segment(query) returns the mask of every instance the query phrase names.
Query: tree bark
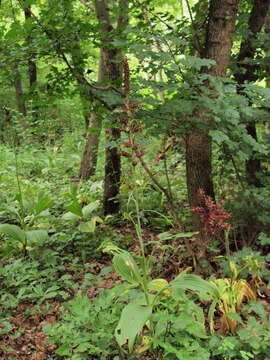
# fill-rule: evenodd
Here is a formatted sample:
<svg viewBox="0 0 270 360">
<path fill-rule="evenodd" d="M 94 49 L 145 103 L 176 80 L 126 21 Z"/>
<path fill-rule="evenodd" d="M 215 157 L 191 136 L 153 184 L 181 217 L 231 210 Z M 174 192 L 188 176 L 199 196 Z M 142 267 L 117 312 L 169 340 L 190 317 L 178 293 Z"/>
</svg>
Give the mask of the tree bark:
<svg viewBox="0 0 270 360">
<path fill-rule="evenodd" d="M 266 21 L 266 17 L 270 6 L 270 0 L 254 0 L 252 9 L 249 17 L 248 26 L 249 36 L 241 43 L 240 50 L 237 60 L 239 71 L 235 72 L 234 76 L 238 84 L 238 93 L 242 90 L 245 82 L 255 82 L 258 78 L 256 71 L 256 65 L 248 62 L 248 60 L 253 60 L 256 52 L 256 44 L 254 44 L 258 34 L 261 30 Z M 261 185 L 258 175 L 261 169 L 261 163 L 254 151 L 251 158 L 246 161 L 246 176 L 248 184 L 258 187 Z M 257 142 L 256 121 L 250 121 L 246 127 L 248 134 L 254 138 Z"/>
<path fill-rule="evenodd" d="M 120 140 L 121 133 L 116 119 L 106 131 L 106 139 L 108 143 L 112 142 L 114 144 L 106 147 L 105 154 L 105 173 L 104 184 L 103 207 L 104 215 L 113 214 L 117 214 L 120 209 L 120 201 L 119 197 L 120 189 L 121 167 L 121 158 L 117 143 L 118 144 Z M 108 4 L 105 0 L 95 0 L 95 5 L 96 15 L 99 22 L 101 34 L 104 71 L 104 76 L 107 81 L 118 89 L 122 87 L 122 61 L 121 49 L 114 46 L 111 33 L 114 29 L 111 23 Z M 117 28 L 120 32 L 127 25 L 128 8 L 128 0 L 120 0 L 118 8 L 119 12 Z"/>
<path fill-rule="evenodd" d="M 216 63 L 209 69 L 203 69 L 202 72 L 218 77 L 225 77 L 227 67 L 229 63 L 233 38 L 237 10 L 238 0 L 211 0 L 210 4 L 209 13 L 204 50 L 202 56 L 205 58 L 215 60 Z M 198 190 L 202 189 L 206 195 L 210 196 L 214 199 L 214 190 L 212 178 L 212 167 L 211 163 L 212 151 L 212 142 L 210 137 L 206 131 L 198 129 L 197 124 L 193 124 L 196 126 L 193 132 L 187 137 L 186 144 L 186 166 L 188 195 L 190 206 L 199 206 L 200 202 L 198 195 Z M 211 119 L 206 115 L 204 110 L 199 110 L 196 115 L 198 123 L 203 123 L 206 127 Z M 197 216 L 194 216 L 193 221 L 193 226 L 201 231 L 201 225 Z"/>
<path fill-rule="evenodd" d="M 91 113 L 86 122 L 87 127 L 86 142 L 84 152 L 82 158 L 79 174 L 79 177 L 84 180 L 88 179 L 95 174 L 97 162 L 97 158 L 99 145 L 100 136 L 102 124 L 102 120 L 101 115 L 99 115 L 94 107 Z M 98 77 L 98 82 L 103 82 L 104 78 L 104 72 L 103 57 L 102 50 L 100 50 L 99 70 Z"/>
</svg>

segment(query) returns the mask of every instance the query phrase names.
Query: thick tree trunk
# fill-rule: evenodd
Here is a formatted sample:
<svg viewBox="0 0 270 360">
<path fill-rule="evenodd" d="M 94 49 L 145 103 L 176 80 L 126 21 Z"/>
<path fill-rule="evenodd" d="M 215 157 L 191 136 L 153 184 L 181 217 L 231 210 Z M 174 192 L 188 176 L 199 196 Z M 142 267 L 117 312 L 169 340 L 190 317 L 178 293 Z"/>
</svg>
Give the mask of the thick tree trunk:
<svg viewBox="0 0 270 360">
<path fill-rule="evenodd" d="M 112 123 L 110 128 L 106 129 L 106 142 L 115 144 L 107 146 L 105 152 L 105 174 L 104 183 L 103 206 L 104 215 L 113 214 L 117 214 L 120 209 L 120 201 L 119 197 L 120 191 L 121 165 L 121 157 L 118 144 L 120 140 L 121 134 L 116 120 Z M 121 77 L 122 72 L 121 69 L 122 67 L 120 61 L 121 58 L 119 50 L 109 49 L 103 49 L 104 53 L 104 61 L 107 74 L 112 83 L 116 84 L 119 88 L 119 79 L 122 84 Z"/>
<path fill-rule="evenodd" d="M 108 143 L 113 143 L 113 147 L 112 145 L 107 146 L 105 152 L 105 174 L 104 185 L 103 208 L 104 214 L 117 214 L 120 209 L 120 201 L 119 197 L 120 189 L 121 167 L 121 158 L 117 143 L 118 144 L 120 140 L 121 133 L 116 120 L 115 119 L 110 128 L 106 129 L 106 139 Z M 111 23 L 108 4 L 105 0 L 95 0 L 95 8 L 101 31 L 102 49 L 105 79 L 116 88 L 121 90 L 122 86 L 122 61 L 121 49 L 115 47 L 111 35 L 112 30 L 114 29 Z M 122 31 L 127 24 L 128 8 L 128 0 L 120 0 L 118 9 L 119 13 L 118 17 L 117 30 Z"/>
<path fill-rule="evenodd" d="M 209 69 L 204 69 L 203 72 L 213 76 L 222 77 L 226 76 L 226 71 L 230 58 L 237 8 L 238 0 L 211 0 L 210 4 L 208 26 L 207 24 L 206 41 L 203 56 L 205 58 L 215 60 L 216 64 Z M 192 134 L 188 136 L 186 143 L 186 165 L 187 179 L 188 195 L 190 206 L 196 206 L 200 205 L 200 201 L 198 197 L 198 190 L 201 189 L 208 195 L 214 199 L 214 191 L 212 177 L 211 155 L 212 153 L 212 143 L 211 139 L 205 131 L 197 129 L 197 124 L 193 124 L 196 126 Z M 196 115 L 199 123 L 203 123 L 206 127 L 211 119 L 207 116 L 203 110 L 199 110 Z M 198 218 L 194 216 L 193 223 L 195 228 L 200 229 L 200 224 Z"/>
<path fill-rule="evenodd" d="M 113 214 L 117 214 L 120 209 L 120 201 L 119 196 L 120 190 L 121 168 L 121 160 L 118 147 L 114 146 L 112 147 L 107 147 L 105 153 L 105 173 L 103 207 L 104 215 Z M 120 130 L 116 128 L 111 128 L 106 131 L 107 140 L 116 142 L 119 142 L 120 138 Z"/>
<path fill-rule="evenodd" d="M 90 115 L 91 116 L 87 116 L 86 123 L 86 130 L 87 130 L 85 147 L 81 162 L 80 170 L 79 173 L 79 177 L 84 180 L 88 179 L 95 174 L 97 163 L 97 159 L 99 144 L 101 130 L 102 124 L 102 120 L 101 116 L 96 111 L 94 107 Z M 99 69 L 98 78 L 98 82 L 102 82 L 104 79 L 104 75 L 105 71 L 104 70 L 102 50 L 100 52 Z M 89 97 L 89 95 L 87 100 L 91 100 Z"/>
<path fill-rule="evenodd" d="M 26 116 L 26 110 L 24 98 L 22 83 L 21 75 L 19 69 L 18 70 L 18 65 L 16 62 L 13 69 L 14 71 L 14 84 L 16 99 L 18 111 L 24 116 Z"/>
<path fill-rule="evenodd" d="M 241 91 L 245 82 L 255 82 L 258 78 L 256 74 L 256 65 L 252 64 L 255 55 L 256 49 L 255 41 L 258 35 L 266 21 L 266 17 L 270 6 L 270 0 L 254 0 L 253 7 L 249 17 L 248 28 L 250 35 L 241 43 L 240 50 L 237 60 L 239 71 L 234 74 L 235 78 L 238 83 L 238 91 Z M 258 175 L 261 169 L 261 163 L 254 152 L 251 157 L 246 163 L 246 176 L 248 184 L 258 187 L 260 186 L 260 182 Z M 250 121 L 246 127 L 248 134 L 252 136 L 257 141 L 256 121 Z M 251 59 L 251 63 L 247 62 Z"/>
<path fill-rule="evenodd" d="M 200 205 L 198 198 L 198 190 L 201 189 L 208 195 L 215 199 L 213 184 L 211 175 L 212 173 L 212 167 L 211 163 L 212 153 L 211 139 L 206 133 L 201 133 L 196 130 L 193 134 L 188 137 L 186 145 L 186 160 L 187 182 L 189 202 L 191 206 L 196 206 Z"/>
</svg>

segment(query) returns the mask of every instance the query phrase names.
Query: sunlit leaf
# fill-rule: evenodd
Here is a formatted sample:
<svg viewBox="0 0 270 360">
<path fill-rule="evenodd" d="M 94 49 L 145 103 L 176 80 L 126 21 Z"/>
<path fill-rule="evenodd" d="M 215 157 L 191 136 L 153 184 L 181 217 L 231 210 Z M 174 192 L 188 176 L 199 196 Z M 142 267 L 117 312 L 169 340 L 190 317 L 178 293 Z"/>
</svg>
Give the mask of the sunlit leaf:
<svg viewBox="0 0 270 360">
<path fill-rule="evenodd" d="M 84 219 L 85 218 L 86 218 L 90 217 L 94 210 L 95 210 L 99 207 L 99 203 L 100 202 L 96 201 L 94 202 L 93 202 L 83 207 L 82 211 Z"/>
<path fill-rule="evenodd" d="M 66 210 L 67 210 L 72 213 L 80 217 L 83 217 L 82 209 L 82 205 L 78 202 L 76 201 L 77 200 L 73 201 L 70 205 L 66 206 Z"/>
<path fill-rule="evenodd" d="M 79 229 L 81 232 L 85 232 L 94 233 L 96 229 L 96 224 L 99 223 L 103 223 L 103 221 L 100 217 L 96 216 L 94 217 L 92 217 L 90 221 L 84 222 L 79 225 Z"/>
<path fill-rule="evenodd" d="M 71 212 L 66 212 L 68 213 L 63 214 L 62 219 L 73 222 L 75 222 L 79 220 L 80 220 L 81 217 Z"/>
<path fill-rule="evenodd" d="M 44 197 L 40 199 L 37 204 L 35 208 L 35 214 L 38 215 L 43 211 L 48 208 L 48 207 L 52 205 L 53 201 L 53 199 L 46 197 Z"/>
<path fill-rule="evenodd" d="M 167 295 L 171 293 L 171 289 L 168 289 L 169 284 L 167 280 L 163 279 L 159 278 L 161 279 L 155 279 L 150 281 L 147 285 L 148 290 L 159 292 L 162 291 L 163 294 Z"/>
<path fill-rule="evenodd" d="M 118 254 L 114 255 L 113 260 L 113 264 L 116 271 L 123 279 L 132 284 L 134 284 L 139 285 L 141 282 L 141 278 L 139 270 L 137 265 L 133 258 L 132 259 L 131 255 L 126 252 L 123 252 Z"/>
</svg>

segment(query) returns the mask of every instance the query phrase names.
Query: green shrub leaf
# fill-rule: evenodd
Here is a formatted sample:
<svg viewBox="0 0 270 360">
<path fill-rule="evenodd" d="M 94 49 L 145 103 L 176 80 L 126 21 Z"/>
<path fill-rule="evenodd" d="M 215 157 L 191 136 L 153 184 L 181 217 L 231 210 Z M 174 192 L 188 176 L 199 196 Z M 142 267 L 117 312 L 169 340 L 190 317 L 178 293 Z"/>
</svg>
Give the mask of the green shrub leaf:
<svg viewBox="0 0 270 360">
<path fill-rule="evenodd" d="M 47 231 L 43 230 L 31 230 L 26 232 L 26 235 L 29 245 L 34 245 L 41 244 L 44 242 L 48 239 L 48 235 Z"/>
<path fill-rule="evenodd" d="M 139 285 L 141 282 L 141 278 L 139 270 L 137 265 L 133 258 L 126 252 L 124 252 L 114 255 L 113 260 L 113 264 L 116 271 L 123 279 L 132 284 Z"/>
<path fill-rule="evenodd" d="M 143 328 L 145 324 L 150 317 L 152 313 L 152 307 L 135 304 L 129 304 L 123 309 L 120 320 L 117 327 L 115 331 L 115 336 L 118 343 L 121 348 L 127 341 L 128 343 L 129 352 L 131 352 L 133 348 L 136 337 Z"/>
<path fill-rule="evenodd" d="M 0 224 L 0 233 L 2 233 L 10 237 L 15 240 L 20 241 L 18 242 L 24 243 L 26 239 L 26 237 L 25 232 L 15 225 L 6 224 L 2 224 L 1 226 Z"/>
</svg>

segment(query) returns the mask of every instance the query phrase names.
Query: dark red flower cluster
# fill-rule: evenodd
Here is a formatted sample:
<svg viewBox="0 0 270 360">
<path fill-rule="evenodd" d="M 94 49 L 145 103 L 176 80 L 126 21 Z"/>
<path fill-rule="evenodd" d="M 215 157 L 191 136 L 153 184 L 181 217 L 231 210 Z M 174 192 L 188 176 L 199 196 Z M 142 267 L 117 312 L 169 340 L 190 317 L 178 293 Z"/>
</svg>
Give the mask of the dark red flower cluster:
<svg viewBox="0 0 270 360">
<path fill-rule="evenodd" d="M 191 207 L 192 212 L 200 216 L 201 223 L 203 224 L 204 230 L 208 234 L 215 235 L 219 233 L 224 230 L 227 230 L 229 227 L 228 221 L 231 219 L 231 215 L 225 211 L 221 208 L 220 204 L 214 202 L 211 197 L 206 195 L 202 189 L 198 190 L 198 195 L 201 205 L 202 206 L 195 206 Z"/>
</svg>

